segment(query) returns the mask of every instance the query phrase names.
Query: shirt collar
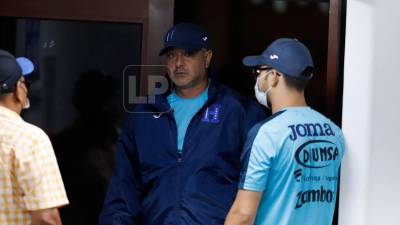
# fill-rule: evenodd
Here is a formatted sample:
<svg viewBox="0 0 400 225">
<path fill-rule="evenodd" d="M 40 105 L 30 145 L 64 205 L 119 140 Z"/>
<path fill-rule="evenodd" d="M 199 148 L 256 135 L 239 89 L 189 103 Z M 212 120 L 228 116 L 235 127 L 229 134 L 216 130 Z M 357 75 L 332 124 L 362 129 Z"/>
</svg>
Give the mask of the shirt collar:
<svg viewBox="0 0 400 225">
<path fill-rule="evenodd" d="M 211 80 L 209 79 L 208 83 L 205 89 L 198 95 L 194 97 L 188 98 L 183 98 L 176 94 L 176 89 L 174 89 L 170 95 L 168 95 L 167 100 L 169 96 L 172 96 L 175 98 L 186 100 L 190 100 L 202 98 L 205 96 L 208 96 L 208 91 L 210 84 Z"/>
<path fill-rule="evenodd" d="M 170 92 L 164 94 L 158 95 L 155 96 L 155 104 L 149 104 L 150 106 L 155 108 L 157 111 L 161 112 L 165 112 L 170 110 L 171 108 L 168 102 L 167 97 L 172 93 L 172 89 Z M 221 85 L 217 80 L 218 79 L 210 79 L 208 85 L 208 99 L 205 104 L 205 105 L 209 105 L 214 99 L 221 91 L 222 90 Z"/>
<path fill-rule="evenodd" d="M 22 118 L 15 112 L 3 106 L 0 106 L 0 117 L 4 117 L 17 120 L 22 120 Z"/>
</svg>

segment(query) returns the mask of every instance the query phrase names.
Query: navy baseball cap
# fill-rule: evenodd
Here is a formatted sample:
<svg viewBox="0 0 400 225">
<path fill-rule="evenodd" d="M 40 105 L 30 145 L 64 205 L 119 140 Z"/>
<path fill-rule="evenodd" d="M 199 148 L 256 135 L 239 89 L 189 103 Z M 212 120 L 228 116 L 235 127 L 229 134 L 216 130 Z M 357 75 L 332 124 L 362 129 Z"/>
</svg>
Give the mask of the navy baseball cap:
<svg viewBox="0 0 400 225">
<path fill-rule="evenodd" d="M 13 91 L 16 83 L 20 78 L 22 76 L 26 76 L 30 74 L 34 71 L 34 66 L 32 62 L 28 58 L 22 57 L 15 58 L 12 54 L 4 50 L 0 49 L 0 93 L 9 93 Z"/>
<path fill-rule="evenodd" d="M 166 34 L 164 38 L 164 45 L 163 49 L 159 53 L 160 56 L 164 54 L 172 48 L 181 48 L 190 53 L 195 52 L 203 48 L 209 49 L 209 38 L 207 33 L 200 27 L 194 24 L 190 23 L 181 23 L 172 27 Z"/>
<path fill-rule="evenodd" d="M 307 47 L 296 39 L 284 38 L 280 38 L 271 43 L 267 48 L 261 55 L 253 56 L 248 56 L 243 59 L 243 64 L 247 66 L 255 66 L 266 65 L 267 67 L 271 67 L 281 72 L 285 75 L 298 79 L 304 80 L 308 80 L 312 78 L 312 73 L 314 66 L 312 57 Z"/>
</svg>

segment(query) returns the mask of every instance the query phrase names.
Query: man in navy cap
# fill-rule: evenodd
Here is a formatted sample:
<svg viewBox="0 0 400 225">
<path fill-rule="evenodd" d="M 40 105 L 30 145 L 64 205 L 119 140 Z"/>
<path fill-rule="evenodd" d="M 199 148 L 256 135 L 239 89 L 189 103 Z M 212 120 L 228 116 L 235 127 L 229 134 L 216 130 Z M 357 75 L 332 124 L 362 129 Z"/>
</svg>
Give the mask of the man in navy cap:
<svg viewBox="0 0 400 225">
<path fill-rule="evenodd" d="M 0 224 L 15 225 L 40 225 L 44 224 L 61 225 L 61 221 L 57 208 L 69 203 L 67 198 L 53 149 L 48 137 L 41 129 L 24 121 L 20 116 L 23 109 L 29 108 L 28 87 L 25 77 L 34 71 L 34 67 L 32 63 L 29 59 L 22 57 L 16 58 L 8 52 L 0 49 L 0 185 Z"/>
<path fill-rule="evenodd" d="M 243 152 L 242 161 L 243 166 L 239 186 L 239 190 L 234 203 L 227 217 L 225 224 L 230 225 L 331 225 L 336 202 L 339 167 L 345 150 L 343 135 L 339 127 L 322 115 L 307 106 L 304 94 L 307 82 L 312 78 L 313 62 L 310 52 L 305 45 L 295 39 L 282 38 L 275 41 L 259 56 L 249 56 L 244 58 L 243 63 L 247 66 L 256 67 L 258 74 L 255 90 L 255 94 L 259 102 L 268 108 L 272 109 L 273 116 L 253 127 L 249 133 Z"/>
<path fill-rule="evenodd" d="M 209 78 L 208 71 L 212 57 L 212 52 L 209 45 L 209 37 L 203 29 L 191 23 L 182 23 L 174 26 L 165 34 L 164 47 L 159 54 L 164 56 L 169 70 L 169 76 L 174 85 L 173 91 L 164 95 L 156 96 L 156 104 L 138 105 L 135 110 L 148 113 L 134 113 L 130 115 L 119 141 L 117 152 L 117 166 L 108 191 L 100 219 L 101 225 L 192 225 L 196 224 L 215 225 L 222 225 L 235 196 L 239 178 L 241 152 L 248 131 L 252 125 L 264 118 L 264 113 L 258 104 Z M 153 114 L 149 112 L 162 112 Z"/>
</svg>

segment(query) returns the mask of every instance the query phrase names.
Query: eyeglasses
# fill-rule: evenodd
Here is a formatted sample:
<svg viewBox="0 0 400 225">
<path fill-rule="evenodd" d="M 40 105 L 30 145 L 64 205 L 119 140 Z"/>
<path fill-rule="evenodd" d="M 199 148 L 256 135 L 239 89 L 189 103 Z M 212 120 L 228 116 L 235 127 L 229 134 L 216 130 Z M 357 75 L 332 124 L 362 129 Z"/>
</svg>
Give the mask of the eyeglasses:
<svg viewBox="0 0 400 225">
<path fill-rule="evenodd" d="M 263 72 L 261 71 L 268 71 L 272 69 L 271 67 L 255 67 L 253 68 L 252 69 L 251 74 L 254 79 L 256 80 L 258 76 Z"/>
</svg>

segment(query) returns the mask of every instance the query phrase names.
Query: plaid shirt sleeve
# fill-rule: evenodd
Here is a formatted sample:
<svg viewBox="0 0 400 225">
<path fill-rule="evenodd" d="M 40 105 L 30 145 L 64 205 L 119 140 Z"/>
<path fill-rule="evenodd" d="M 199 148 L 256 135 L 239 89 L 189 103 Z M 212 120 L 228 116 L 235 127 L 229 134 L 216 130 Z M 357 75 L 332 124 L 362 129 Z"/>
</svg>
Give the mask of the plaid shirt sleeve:
<svg viewBox="0 0 400 225">
<path fill-rule="evenodd" d="M 20 146 L 22 151 L 17 151 L 14 164 L 15 166 L 15 176 L 19 185 L 22 196 L 22 203 L 21 205 L 30 211 L 62 206 L 68 204 L 68 201 L 60 173 L 54 151 L 49 139 L 45 133 L 39 129 L 34 132 L 34 134 L 30 133 L 30 137 L 24 139 Z"/>
</svg>

